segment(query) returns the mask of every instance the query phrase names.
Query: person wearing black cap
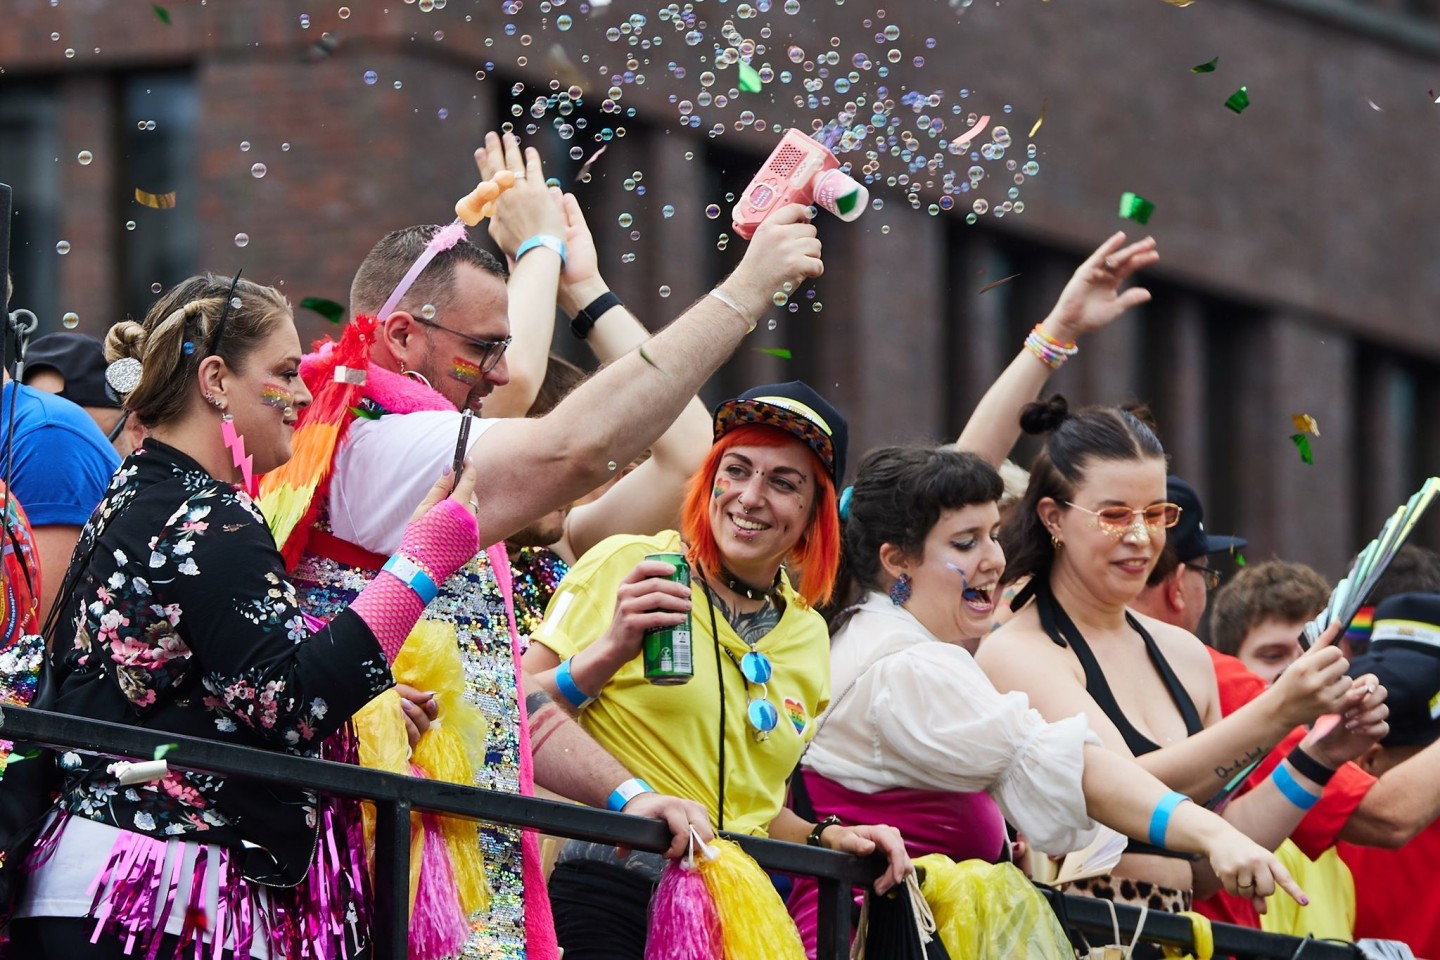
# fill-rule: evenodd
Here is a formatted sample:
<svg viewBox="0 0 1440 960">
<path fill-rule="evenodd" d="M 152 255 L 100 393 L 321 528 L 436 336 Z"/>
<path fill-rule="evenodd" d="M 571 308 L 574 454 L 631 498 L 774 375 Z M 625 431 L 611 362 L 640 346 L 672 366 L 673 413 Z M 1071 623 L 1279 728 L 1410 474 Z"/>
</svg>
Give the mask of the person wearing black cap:
<svg viewBox="0 0 1440 960">
<path fill-rule="evenodd" d="M 116 429 L 123 415 L 122 404 L 108 388 L 105 380 L 106 362 L 103 346 L 99 340 L 86 334 L 66 332 L 51 334 L 38 338 L 27 349 L 22 377 L 24 384 L 68 400 L 84 409 L 116 447 L 120 457 L 127 456 L 134 446 L 122 447 L 124 436 Z"/>
<path fill-rule="evenodd" d="M 562 581 L 524 659 L 526 669 L 578 717 L 587 731 L 638 776 L 611 800 L 617 810 L 630 794 L 654 789 L 700 801 L 719 828 L 865 854 L 880 850 L 891 862 L 876 887 L 889 888 L 911 868 L 898 832 L 891 828 L 807 822 L 784 807 L 787 780 L 815 729 L 814 720 L 830 700 L 828 630 L 814 607 L 828 600 L 836 578 L 840 551 L 836 484 L 845 467 L 847 425 L 840 413 L 813 389 L 797 381 L 752 389 L 716 408 L 712 451 L 692 479 L 678 530 L 651 537 L 613 536 L 586 553 Z M 646 944 L 646 906 L 663 861 L 645 852 L 621 857 L 608 845 L 567 841 L 549 883 L 559 940 L 569 956 L 641 957 Z M 647 681 L 639 653 L 646 629 L 675 627 L 689 618 L 693 676 L 676 686 Z M 688 585 L 671 581 L 672 564 L 646 558 L 656 554 L 685 554 L 691 572 Z M 786 571 L 791 565 L 802 570 L 794 587 Z"/>
<path fill-rule="evenodd" d="M 1197 634 L 1207 605 L 1209 593 L 1220 586 L 1220 574 L 1212 564 L 1217 555 L 1233 552 L 1246 546 L 1247 541 L 1241 537 L 1212 535 L 1206 531 L 1200 498 L 1192 485 L 1179 477 L 1169 476 L 1166 481 L 1167 499 L 1181 508 L 1177 524 L 1166 533 L 1165 547 L 1147 579 L 1146 588 L 1131 605 L 1134 609 Z"/>
<path fill-rule="evenodd" d="M 1398 850 L 1339 844 L 1339 852 L 1353 873 L 1356 897 L 1355 936 L 1399 940 L 1408 944 L 1417 956 L 1440 958 L 1440 884 L 1435 883 L 1440 859 L 1440 823 L 1435 822 L 1440 795 L 1440 662 L 1440 594 L 1408 594 L 1394 596 L 1377 605 L 1368 652 L 1352 661 L 1352 671 L 1374 672 L 1389 689 L 1389 733 L 1357 762 L 1383 782 L 1406 773 L 1429 772 L 1429 778 L 1413 783 L 1413 802 L 1430 807 L 1428 825 Z"/>
</svg>

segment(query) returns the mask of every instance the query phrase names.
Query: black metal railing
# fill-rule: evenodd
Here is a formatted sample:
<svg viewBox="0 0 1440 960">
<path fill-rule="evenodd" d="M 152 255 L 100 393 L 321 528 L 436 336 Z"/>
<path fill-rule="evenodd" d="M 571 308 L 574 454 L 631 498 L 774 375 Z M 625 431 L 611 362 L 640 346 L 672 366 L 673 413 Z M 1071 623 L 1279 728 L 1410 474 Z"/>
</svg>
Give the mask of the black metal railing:
<svg viewBox="0 0 1440 960">
<path fill-rule="evenodd" d="M 375 958 L 382 960 L 407 956 L 410 811 L 419 810 L 533 829 L 555 835 L 659 852 L 670 846 L 669 830 L 660 822 L 566 803 L 387 773 L 352 766 L 19 707 L 0 706 L 0 737 L 58 749 L 74 749 L 123 758 L 149 759 L 161 745 L 171 744 L 164 758 L 173 768 L 221 776 L 239 776 L 373 802 L 377 811 L 375 882 Z M 816 876 L 820 893 L 817 956 L 839 960 L 848 956 L 852 888 L 866 886 L 882 869 L 880 862 L 796 844 L 728 834 L 767 871 Z M 1278 959 L 1337 960 L 1357 956 L 1351 946 L 1271 934 L 1247 928 L 1218 924 L 1213 926 L 1216 955 Z M 1113 934 L 1110 910 L 1101 902 L 1087 898 L 1055 895 L 1069 927 L 1109 942 Z M 1194 934 L 1187 918 L 1151 912 L 1141 932 L 1143 940 L 1191 948 Z M 1128 940 L 1139 916 L 1138 909 L 1122 906 L 1116 909 L 1121 934 Z"/>
</svg>

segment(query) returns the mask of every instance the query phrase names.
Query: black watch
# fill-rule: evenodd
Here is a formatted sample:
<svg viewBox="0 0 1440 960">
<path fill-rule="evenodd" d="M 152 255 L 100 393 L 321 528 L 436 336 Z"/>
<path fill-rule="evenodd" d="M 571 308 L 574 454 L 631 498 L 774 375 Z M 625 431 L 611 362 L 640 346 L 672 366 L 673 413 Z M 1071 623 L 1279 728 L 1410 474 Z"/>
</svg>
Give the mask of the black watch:
<svg viewBox="0 0 1440 960">
<path fill-rule="evenodd" d="M 806 845 L 817 847 L 822 847 L 821 838 L 824 830 L 833 826 L 842 826 L 842 821 L 838 816 L 832 815 L 819 821 L 812 829 L 806 839 Z"/>
<path fill-rule="evenodd" d="M 596 298 L 583 308 L 579 312 L 570 322 L 572 332 L 577 338 L 586 339 L 590 331 L 601 316 L 614 307 L 623 305 L 619 297 L 611 291 L 607 291 Z"/>
</svg>

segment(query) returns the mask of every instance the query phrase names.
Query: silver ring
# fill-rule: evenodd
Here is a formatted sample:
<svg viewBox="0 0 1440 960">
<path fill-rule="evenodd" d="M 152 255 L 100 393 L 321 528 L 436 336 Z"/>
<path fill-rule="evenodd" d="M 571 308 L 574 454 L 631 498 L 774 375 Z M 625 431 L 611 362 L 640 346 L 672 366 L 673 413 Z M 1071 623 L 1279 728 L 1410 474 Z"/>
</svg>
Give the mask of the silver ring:
<svg viewBox="0 0 1440 960">
<path fill-rule="evenodd" d="M 516 179 L 526 179 L 527 175 L 525 171 L 511 171 Z"/>
<path fill-rule="evenodd" d="M 1103 268 L 1108 272 L 1114 272 L 1116 269 L 1116 265 L 1113 258 L 1107 256 L 1103 262 Z"/>
</svg>

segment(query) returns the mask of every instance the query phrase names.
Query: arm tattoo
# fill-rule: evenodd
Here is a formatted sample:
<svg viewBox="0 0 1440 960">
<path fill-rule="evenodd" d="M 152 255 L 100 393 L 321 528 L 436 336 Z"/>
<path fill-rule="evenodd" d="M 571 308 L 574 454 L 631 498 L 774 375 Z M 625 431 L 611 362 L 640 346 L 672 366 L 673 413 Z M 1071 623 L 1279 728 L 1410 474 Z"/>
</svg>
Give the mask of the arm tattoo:
<svg viewBox="0 0 1440 960">
<path fill-rule="evenodd" d="M 1222 765 L 1214 768 L 1214 772 L 1218 779 L 1227 781 L 1241 771 L 1263 756 L 1267 751 L 1262 747 L 1257 747 L 1247 752 L 1243 757 L 1237 758 L 1232 765 Z"/>
<path fill-rule="evenodd" d="M 527 715 L 533 721 L 537 714 L 545 708 L 556 704 L 549 694 L 541 690 L 526 695 L 525 704 Z"/>
<path fill-rule="evenodd" d="M 754 612 L 748 613 L 732 610 L 721 596 L 713 596 L 714 602 L 742 640 L 748 644 L 754 645 L 777 625 L 781 617 L 782 611 L 767 594 L 760 608 Z"/>
</svg>

